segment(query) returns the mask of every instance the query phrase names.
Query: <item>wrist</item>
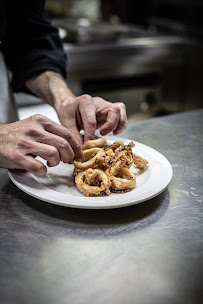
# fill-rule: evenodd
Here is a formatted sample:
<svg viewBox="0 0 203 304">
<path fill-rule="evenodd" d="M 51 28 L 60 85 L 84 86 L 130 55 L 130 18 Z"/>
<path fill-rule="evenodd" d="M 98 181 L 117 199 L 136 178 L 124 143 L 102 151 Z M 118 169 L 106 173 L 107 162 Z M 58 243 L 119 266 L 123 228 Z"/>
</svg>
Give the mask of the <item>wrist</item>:
<svg viewBox="0 0 203 304">
<path fill-rule="evenodd" d="M 65 89 L 60 93 L 62 94 L 57 94 L 57 96 L 55 96 L 54 101 L 52 105 L 57 112 L 62 108 L 66 107 L 67 105 L 72 103 L 75 99 L 76 98 L 74 94 L 68 89 L 67 89 L 63 88 Z"/>
<path fill-rule="evenodd" d="M 72 92 L 69 88 L 64 78 L 59 74 L 55 72 L 51 71 L 46 71 L 38 75 L 36 75 L 32 77 L 26 81 L 26 86 L 34 93 L 39 97 L 56 109 L 61 107 L 60 106 L 64 101 L 68 102 L 72 100 L 75 98 L 74 94 Z"/>
<path fill-rule="evenodd" d="M 6 125 L 0 122 L 0 130 L 1 132 L 4 128 L 5 126 Z"/>
</svg>

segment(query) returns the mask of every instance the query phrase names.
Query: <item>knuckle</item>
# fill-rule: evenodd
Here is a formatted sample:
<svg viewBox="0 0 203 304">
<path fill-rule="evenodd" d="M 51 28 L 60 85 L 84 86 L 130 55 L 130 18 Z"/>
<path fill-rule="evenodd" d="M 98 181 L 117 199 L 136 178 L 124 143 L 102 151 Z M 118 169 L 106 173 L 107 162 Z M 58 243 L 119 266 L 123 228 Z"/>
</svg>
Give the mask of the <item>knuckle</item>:
<svg viewBox="0 0 203 304">
<path fill-rule="evenodd" d="M 68 142 L 64 139 L 62 139 L 59 144 L 59 148 L 64 149 L 65 147 L 65 150 L 68 146 Z"/>
<path fill-rule="evenodd" d="M 40 114 L 36 114 L 32 116 L 32 119 L 40 123 L 49 123 L 50 119 Z"/>
<path fill-rule="evenodd" d="M 51 158 L 56 158 L 58 156 L 58 152 L 56 148 L 54 147 L 50 147 L 49 149 L 48 156 Z"/>
<path fill-rule="evenodd" d="M 83 102 L 87 103 L 85 102 L 90 102 L 92 99 L 91 95 L 87 94 L 84 94 L 80 96 L 80 98 Z"/>
<path fill-rule="evenodd" d="M 17 150 L 13 150 L 15 151 L 12 151 L 10 156 L 12 160 L 13 159 L 16 163 L 21 163 L 23 161 L 24 157 L 24 155 Z"/>
<path fill-rule="evenodd" d="M 31 120 L 39 121 L 44 118 L 43 117 L 41 114 L 34 114 L 31 118 L 33 119 Z"/>
<path fill-rule="evenodd" d="M 43 163 L 40 162 L 36 167 L 37 169 L 37 171 L 42 172 L 46 171 L 46 169 Z"/>
<path fill-rule="evenodd" d="M 20 148 L 26 149 L 30 148 L 31 144 L 30 141 L 23 137 L 22 136 L 19 140 L 18 145 Z"/>
<path fill-rule="evenodd" d="M 95 127 L 96 125 L 96 119 L 93 117 L 89 117 L 87 120 L 87 124 L 91 127 Z"/>
<path fill-rule="evenodd" d="M 64 134 L 65 138 L 69 138 L 72 137 L 72 134 L 68 129 L 64 128 Z"/>
<path fill-rule="evenodd" d="M 119 102 L 118 105 L 125 110 L 126 109 L 126 105 L 122 102 Z"/>
<path fill-rule="evenodd" d="M 30 169 L 32 172 L 37 174 L 38 175 L 42 176 L 46 174 L 46 168 L 43 163 L 39 162 L 37 163 L 35 163 L 31 165 Z"/>
<path fill-rule="evenodd" d="M 114 109 L 113 109 L 116 113 L 117 115 L 120 114 L 120 108 L 118 104 L 114 104 Z"/>
<path fill-rule="evenodd" d="M 39 131 L 35 126 L 31 125 L 27 125 L 26 128 L 26 134 L 32 137 L 34 137 L 38 135 L 39 133 Z"/>
<path fill-rule="evenodd" d="M 102 102 L 103 104 L 103 102 L 108 103 L 110 102 L 108 102 L 101 97 L 97 96 L 92 98 L 94 99 L 94 100 L 98 102 Z"/>
<path fill-rule="evenodd" d="M 108 126 L 110 131 L 111 130 L 115 129 L 115 125 L 112 121 L 108 121 Z"/>
</svg>

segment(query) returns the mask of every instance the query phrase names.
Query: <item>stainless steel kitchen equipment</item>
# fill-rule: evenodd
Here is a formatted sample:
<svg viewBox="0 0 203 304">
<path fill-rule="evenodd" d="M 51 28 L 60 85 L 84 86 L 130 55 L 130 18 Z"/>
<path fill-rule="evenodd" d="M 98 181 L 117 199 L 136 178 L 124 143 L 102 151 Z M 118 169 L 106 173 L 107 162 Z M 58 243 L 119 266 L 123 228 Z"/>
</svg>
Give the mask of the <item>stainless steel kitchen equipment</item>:
<svg viewBox="0 0 203 304">
<path fill-rule="evenodd" d="M 88 93 L 94 96 L 100 96 L 112 102 L 123 101 L 126 105 L 128 115 L 146 110 L 145 104 L 150 105 L 152 110 L 156 112 L 165 106 L 165 97 L 162 93 L 165 76 L 165 70 L 170 68 L 175 71 L 176 77 L 172 76 L 169 80 L 172 88 L 173 96 L 173 103 L 169 103 L 172 108 L 172 112 L 177 110 L 183 102 L 181 93 L 183 87 L 182 76 L 182 72 L 184 64 L 184 54 L 188 40 L 179 36 L 173 35 L 164 35 L 155 31 L 154 27 L 146 28 L 138 26 L 91 21 L 87 19 L 73 19 L 68 18 L 64 19 L 53 20 L 53 24 L 58 27 L 64 43 L 64 49 L 68 56 L 68 74 L 67 81 L 73 92 L 77 95 Z M 17 101 L 19 105 L 38 102 L 40 101 L 26 96 L 17 95 Z"/>
<path fill-rule="evenodd" d="M 68 71 L 68 83 L 76 94 L 89 93 L 95 95 L 101 96 L 110 101 L 123 101 L 127 107 L 128 114 L 141 111 L 141 107 L 144 102 L 152 98 L 156 109 L 162 107 L 164 103 L 162 92 L 162 84 L 164 76 L 164 68 L 169 67 L 178 68 L 180 74 L 183 64 L 183 56 L 187 40 L 178 36 L 169 36 L 158 33 L 152 28 L 145 28 L 137 26 L 118 24 L 113 24 L 102 22 L 93 22 L 85 19 L 71 20 L 55 20 L 54 24 L 66 30 L 67 34 L 64 38 L 64 48 L 69 58 Z M 179 98 L 181 94 L 177 93 L 175 102 L 180 103 Z M 178 90 L 182 89 L 181 77 L 179 77 L 179 85 Z"/>
</svg>

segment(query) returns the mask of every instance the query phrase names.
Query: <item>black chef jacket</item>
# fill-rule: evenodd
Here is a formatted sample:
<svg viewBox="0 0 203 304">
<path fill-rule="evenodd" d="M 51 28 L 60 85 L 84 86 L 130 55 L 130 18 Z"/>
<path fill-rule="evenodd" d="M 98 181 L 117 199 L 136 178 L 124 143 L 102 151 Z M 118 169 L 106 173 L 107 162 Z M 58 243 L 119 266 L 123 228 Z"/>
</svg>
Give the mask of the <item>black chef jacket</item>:
<svg viewBox="0 0 203 304">
<path fill-rule="evenodd" d="M 45 0 L 39 0 L 29 1 L 27 0 L 0 0 L 0 48 L 4 55 L 8 67 L 12 73 L 12 87 L 15 92 L 22 90 L 25 82 L 28 78 L 37 73 L 47 70 L 55 71 L 66 77 L 66 57 L 62 47 L 62 43 L 58 35 L 58 32 L 56 28 L 50 25 L 49 19 L 44 9 Z"/>
</svg>

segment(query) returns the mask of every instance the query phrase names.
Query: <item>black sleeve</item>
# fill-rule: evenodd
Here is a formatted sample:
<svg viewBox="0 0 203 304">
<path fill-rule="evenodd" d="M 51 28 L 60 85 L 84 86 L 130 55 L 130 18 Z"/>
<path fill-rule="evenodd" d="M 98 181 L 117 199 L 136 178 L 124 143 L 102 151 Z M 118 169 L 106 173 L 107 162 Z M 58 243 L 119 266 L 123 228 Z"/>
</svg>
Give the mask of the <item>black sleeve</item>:
<svg viewBox="0 0 203 304">
<path fill-rule="evenodd" d="M 29 77 L 40 72 L 47 70 L 58 72 L 64 77 L 66 77 L 66 68 L 67 66 L 66 57 L 62 47 L 62 43 L 59 37 L 57 29 L 51 25 L 48 17 L 44 9 L 45 0 L 39 0 L 31 1 L 23 0 L 6 0 L 7 26 L 5 38 L 3 41 L 2 46 L 7 65 L 13 74 L 12 83 L 13 88 L 15 92 L 22 90 L 25 82 Z"/>
</svg>

